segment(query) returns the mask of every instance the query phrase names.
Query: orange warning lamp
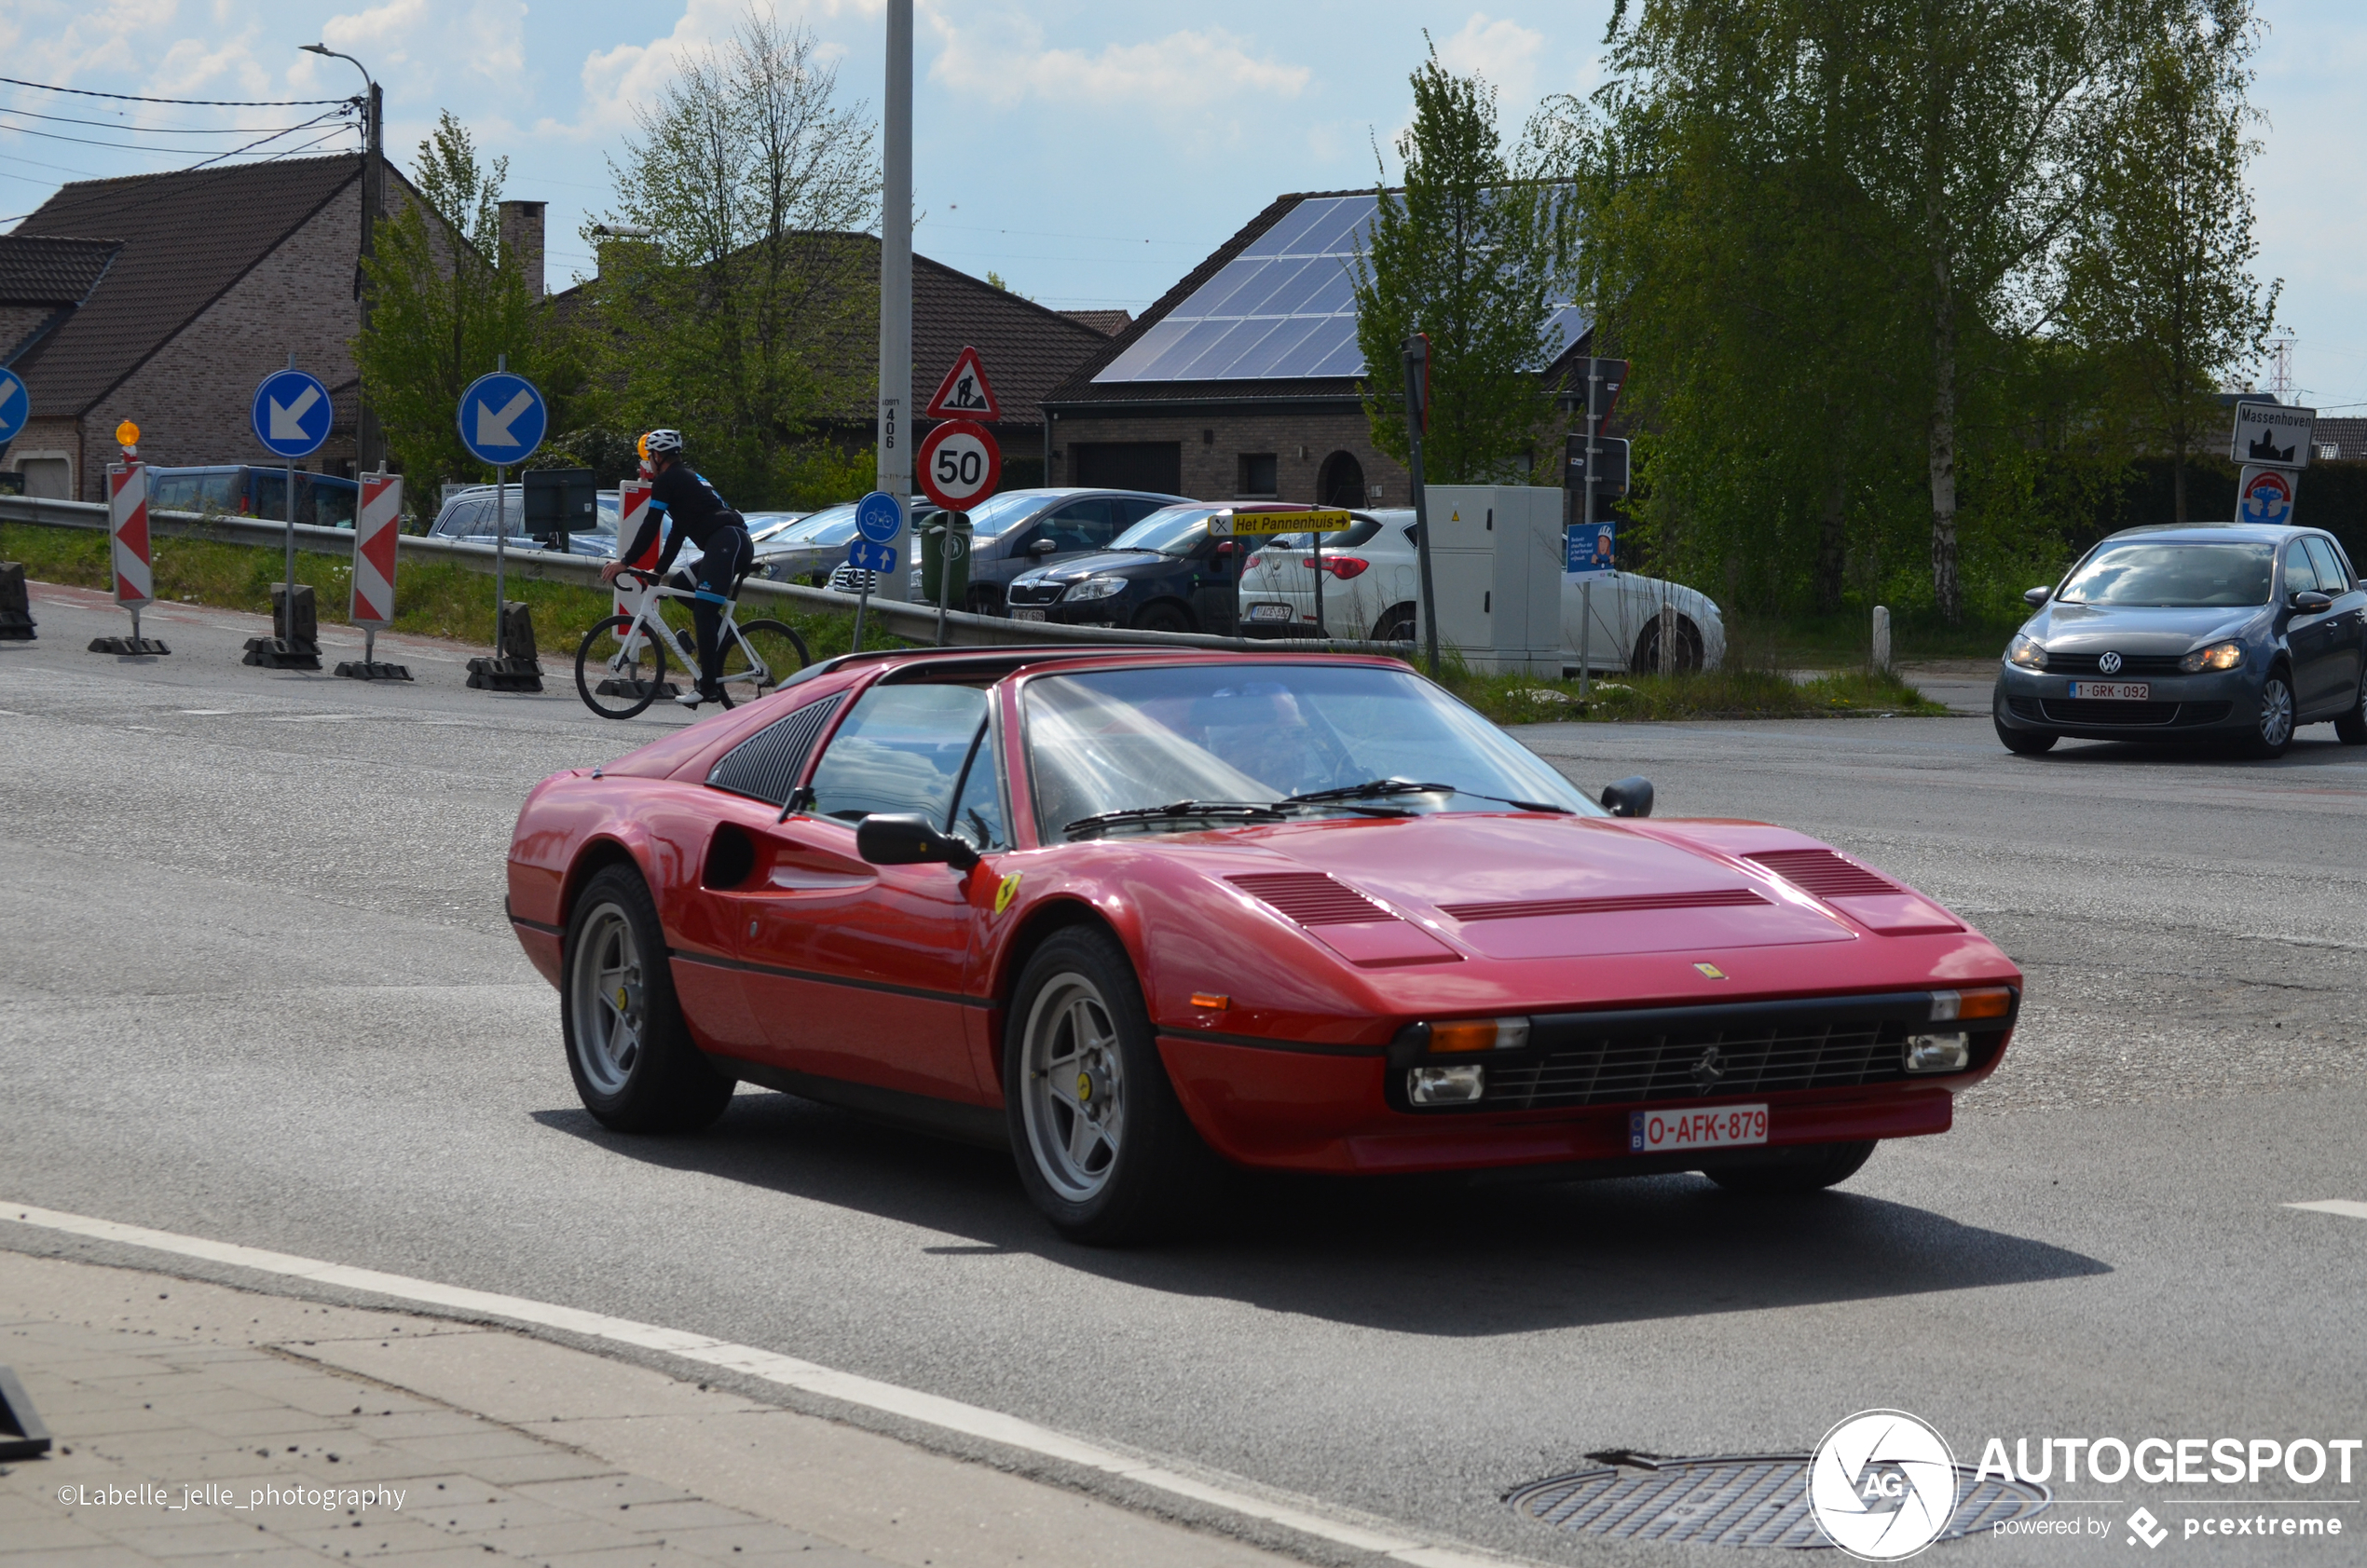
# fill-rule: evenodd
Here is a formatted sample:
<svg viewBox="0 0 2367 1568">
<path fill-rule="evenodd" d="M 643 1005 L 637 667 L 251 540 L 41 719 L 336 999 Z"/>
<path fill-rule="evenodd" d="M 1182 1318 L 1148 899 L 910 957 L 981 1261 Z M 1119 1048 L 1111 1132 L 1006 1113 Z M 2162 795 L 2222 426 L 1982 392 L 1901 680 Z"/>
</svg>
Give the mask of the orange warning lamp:
<svg viewBox="0 0 2367 1568">
<path fill-rule="evenodd" d="M 127 457 L 136 455 L 136 447 L 140 433 L 139 426 L 127 418 L 117 426 L 114 435 Z"/>
</svg>

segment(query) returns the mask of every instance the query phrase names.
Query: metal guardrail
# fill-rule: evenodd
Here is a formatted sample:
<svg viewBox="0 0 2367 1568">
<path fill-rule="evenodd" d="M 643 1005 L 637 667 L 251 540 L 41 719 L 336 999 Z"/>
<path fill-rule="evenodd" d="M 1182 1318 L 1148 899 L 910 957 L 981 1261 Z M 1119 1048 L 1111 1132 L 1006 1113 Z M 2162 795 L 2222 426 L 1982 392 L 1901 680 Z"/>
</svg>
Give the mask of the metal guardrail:
<svg viewBox="0 0 2367 1568">
<path fill-rule="evenodd" d="M 1039 646 L 1060 644 L 1192 647 L 1258 651 L 1370 653 L 1410 658 L 1411 645 L 1340 639 L 1256 638 L 1031 622 L 951 610 L 944 615 L 945 641 L 951 646 Z M 280 549 L 287 541 L 285 522 L 150 509 L 151 534 Z M 109 526 L 105 504 L 0 495 L 0 521 L 103 532 Z M 523 546 L 506 550 L 505 570 L 512 575 L 597 587 L 604 560 Z M 751 577 L 742 590 L 742 602 L 852 615 L 855 595 Z M 398 539 L 398 560 L 446 562 L 487 574 L 493 571 L 495 549 L 488 545 L 404 534 Z M 918 644 L 935 644 L 938 620 L 936 607 L 871 598 L 866 614 L 882 630 Z M 352 530 L 299 524 L 294 527 L 299 551 L 351 558 Z"/>
</svg>

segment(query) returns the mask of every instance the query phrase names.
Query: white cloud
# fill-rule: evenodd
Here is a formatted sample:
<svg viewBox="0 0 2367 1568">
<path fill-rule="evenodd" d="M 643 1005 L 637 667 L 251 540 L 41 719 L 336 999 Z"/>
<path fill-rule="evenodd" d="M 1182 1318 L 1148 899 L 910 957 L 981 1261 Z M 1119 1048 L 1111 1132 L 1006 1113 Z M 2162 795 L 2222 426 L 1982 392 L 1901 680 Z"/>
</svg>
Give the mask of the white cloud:
<svg viewBox="0 0 2367 1568">
<path fill-rule="evenodd" d="M 1508 103 L 1526 102 L 1534 89 L 1538 61 L 1546 43 L 1544 34 L 1506 19 L 1491 20 L 1485 12 L 1474 12 L 1459 32 L 1437 42 L 1437 55 L 1447 70 L 1462 75 L 1478 75 L 1498 89 L 1501 99 Z"/>
<path fill-rule="evenodd" d="M 931 79 L 1005 107 L 1033 97 L 1050 102 L 1175 110 L 1222 96 L 1258 93 L 1297 98 L 1312 78 L 1311 69 L 1252 53 L 1249 42 L 1219 28 L 1175 32 L 1153 42 L 1106 45 L 1098 51 L 1044 48 L 1042 30 L 1023 18 L 1001 17 L 975 25 L 959 24 L 938 6 L 929 5 L 926 20 L 941 46 L 927 73 Z"/>
</svg>

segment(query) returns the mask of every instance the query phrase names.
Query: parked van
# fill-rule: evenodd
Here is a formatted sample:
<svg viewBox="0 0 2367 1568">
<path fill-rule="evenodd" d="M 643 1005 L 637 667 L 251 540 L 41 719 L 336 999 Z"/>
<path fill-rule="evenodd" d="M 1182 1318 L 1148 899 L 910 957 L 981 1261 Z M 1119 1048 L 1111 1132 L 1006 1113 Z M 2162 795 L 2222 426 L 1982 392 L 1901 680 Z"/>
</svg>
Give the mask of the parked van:
<svg viewBox="0 0 2367 1568">
<path fill-rule="evenodd" d="M 286 474 L 281 469 L 244 464 L 151 469 L 151 506 L 157 509 L 216 513 L 276 522 L 286 520 Z M 359 484 L 352 479 L 299 471 L 295 474 L 297 523 L 351 529 L 358 507 Z"/>
</svg>

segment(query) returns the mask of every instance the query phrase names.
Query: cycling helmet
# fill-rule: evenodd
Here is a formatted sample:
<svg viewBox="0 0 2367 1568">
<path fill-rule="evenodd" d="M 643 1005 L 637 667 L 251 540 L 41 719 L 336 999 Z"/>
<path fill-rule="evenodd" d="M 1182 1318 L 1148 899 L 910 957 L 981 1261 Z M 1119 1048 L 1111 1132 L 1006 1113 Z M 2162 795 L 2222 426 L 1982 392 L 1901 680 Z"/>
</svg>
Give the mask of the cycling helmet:
<svg viewBox="0 0 2367 1568">
<path fill-rule="evenodd" d="M 679 430 L 667 429 L 650 430 L 644 439 L 646 443 L 646 455 L 653 458 L 661 455 L 678 456 L 684 449 L 684 442 Z"/>
</svg>

